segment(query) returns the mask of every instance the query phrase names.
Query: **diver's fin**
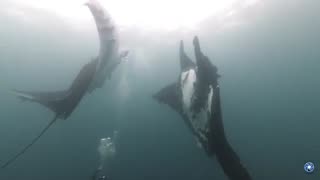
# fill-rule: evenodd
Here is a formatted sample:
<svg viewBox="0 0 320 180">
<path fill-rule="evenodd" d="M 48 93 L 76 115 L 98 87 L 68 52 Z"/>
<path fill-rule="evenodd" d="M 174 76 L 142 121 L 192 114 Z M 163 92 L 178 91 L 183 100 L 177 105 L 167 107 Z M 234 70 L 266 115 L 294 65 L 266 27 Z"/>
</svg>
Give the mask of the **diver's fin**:
<svg viewBox="0 0 320 180">
<path fill-rule="evenodd" d="M 65 91 L 45 92 L 34 92 L 28 91 L 12 90 L 12 94 L 13 93 L 19 98 L 24 101 L 30 101 L 39 103 L 48 108 L 57 114 L 61 114 L 60 110 L 63 109 L 65 101 L 69 94 L 69 91 Z"/>
<path fill-rule="evenodd" d="M 37 137 L 36 137 L 26 146 L 18 153 L 10 159 L 3 165 L 1 167 L 2 169 L 5 168 L 16 160 L 22 155 L 31 147 L 32 147 L 32 145 L 38 141 L 42 136 L 54 123 L 58 118 L 58 115 L 55 115 L 54 117 L 44 129 L 39 133 Z"/>
<path fill-rule="evenodd" d="M 191 68 L 194 68 L 195 66 L 194 62 L 192 62 L 192 61 L 187 55 L 184 50 L 184 45 L 182 39 L 180 42 L 180 52 L 179 50 L 180 58 L 180 63 L 181 71 L 185 71 Z"/>
<path fill-rule="evenodd" d="M 168 105 L 179 113 L 183 112 L 182 111 L 182 109 L 181 100 L 180 102 L 178 87 L 176 83 L 173 83 L 160 90 L 160 91 L 153 95 L 153 98 L 157 100 L 159 103 L 163 103 Z"/>
</svg>

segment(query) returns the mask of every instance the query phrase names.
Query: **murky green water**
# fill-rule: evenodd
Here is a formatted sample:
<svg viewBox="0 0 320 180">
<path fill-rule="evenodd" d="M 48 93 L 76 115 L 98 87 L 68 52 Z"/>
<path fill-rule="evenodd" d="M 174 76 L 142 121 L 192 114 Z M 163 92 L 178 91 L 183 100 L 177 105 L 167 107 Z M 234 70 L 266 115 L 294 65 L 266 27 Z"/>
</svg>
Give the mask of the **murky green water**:
<svg viewBox="0 0 320 180">
<path fill-rule="evenodd" d="M 124 48 L 129 49 L 131 54 L 127 62 L 121 64 L 105 87 L 85 97 L 69 119 L 57 122 L 41 140 L 37 143 L 20 159 L 6 169 L 0 171 L 0 180 L 88 180 L 97 165 L 98 157 L 96 148 L 100 138 L 110 136 L 115 128 L 120 132 L 118 151 L 112 169 L 113 180 L 155 179 L 184 179 L 188 180 L 211 179 L 227 179 L 215 159 L 208 159 L 203 151 L 197 147 L 193 137 L 179 116 L 166 106 L 160 105 L 150 97 L 167 84 L 176 80 L 179 72 L 178 45 L 180 39 L 184 39 L 188 53 L 193 56 L 191 41 L 194 35 L 198 35 L 204 52 L 219 69 L 224 121 L 228 138 L 254 179 L 265 180 L 276 179 L 319 179 L 319 167 L 313 175 L 306 175 L 303 170 L 303 164 L 309 160 L 320 166 L 319 120 L 320 86 L 319 80 L 320 64 L 319 11 L 320 3 L 315 0 L 304 0 L 280 1 L 263 1 L 254 6 L 240 10 L 235 19 L 222 23 L 214 18 L 209 18 L 193 30 L 162 32 L 128 28 L 121 31 L 121 42 Z M 98 48 L 97 34 L 93 22 L 87 28 L 73 27 L 53 14 L 36 10 L 29 10 L 38 17 L 32 21 L 5 13 L 6 1 L 0 10 L 0 96 L 1 100 L 0 117 L 0 162 L 1 164 L 31 140 L 52 117 L 53 113 L 38 105 L 30 103 L 23 103 L 7 92 L 13 88 L 32 90 L 61 89 L 69 85 L 83 64 L 96 55 Z"/>
</svg>

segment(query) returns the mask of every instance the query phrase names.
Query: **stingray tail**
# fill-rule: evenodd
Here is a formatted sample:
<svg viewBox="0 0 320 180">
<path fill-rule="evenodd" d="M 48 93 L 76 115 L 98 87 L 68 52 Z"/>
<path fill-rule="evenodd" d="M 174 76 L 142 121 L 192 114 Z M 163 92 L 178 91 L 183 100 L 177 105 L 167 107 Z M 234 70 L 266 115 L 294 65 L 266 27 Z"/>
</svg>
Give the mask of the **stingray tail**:
<svg viewBox="0 0 320 180">
<path fill-rule="evenodd" d="M 38 141 L 44 134 L 54 123 L 58 118 L 58 117 L 56 114 L 54 117 L 47 125 L 38 135 L 37 137 L 36 137 L 26 146 L 18 153 L 10 159 L 3 165 L 1 167 L 2 169 L 5 168 L 16 160 L 22 155 L 31 147 L 32 147 L 32 145 Z"/>
</svg>

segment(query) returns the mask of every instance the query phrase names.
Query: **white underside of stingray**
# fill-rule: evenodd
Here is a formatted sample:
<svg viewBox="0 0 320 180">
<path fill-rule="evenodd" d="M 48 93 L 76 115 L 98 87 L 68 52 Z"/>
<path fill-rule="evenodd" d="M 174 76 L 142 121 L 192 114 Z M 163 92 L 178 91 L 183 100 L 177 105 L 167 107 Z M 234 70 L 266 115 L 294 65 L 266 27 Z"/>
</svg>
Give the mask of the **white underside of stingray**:
<svg viewBox="0 0 320 180">
<path fill-rule="evenodd" d="M 186 114 L 194 131 L 195 132 L 200 136 L 198 137 L 195 137 L 197 141 L 197 145 L 201 147 L 201 143 L 199 142 L 199 138 L 203 141 L 208 142 L 205 132 L 206 134 L 209 130 L 209 120 L 211 112 L 211 105 L 213 93 L 213 89 L 210 85 L 210 90 L 206 104 L 206 106 L 202 108 L 200 112 L 198 113 L 193 112 L 191 106 L 192 108 L 193 99 L 195 98 L 194 93 L 195 93 L 194 84 L 197 80 L 196 73 L 194 69 L 189 70 L 181 73 L 180 80 L 182 92 L 182 101 L 184 113 Z"/>
<path fill-rule="evenodd" d="M 110 78 L 112 73 L 117 66 L 121 61 L 121 59 L 127 56 L 128 51 L 119 52 L 119 42 L 118 31 L 116 26 L 112 18 L 103 6 L 99 2 L 98 0 L 90 0 L 86 3 L 89 8 L 94 18 L 96 25 L 99 37 L 100 44 L 100 48 L 98 57 L 98 62 L 96 74 L 91 85 L 90 89 L 98 88 L 103 86 L 105 81 L 107 77 Z"/>
</svg>

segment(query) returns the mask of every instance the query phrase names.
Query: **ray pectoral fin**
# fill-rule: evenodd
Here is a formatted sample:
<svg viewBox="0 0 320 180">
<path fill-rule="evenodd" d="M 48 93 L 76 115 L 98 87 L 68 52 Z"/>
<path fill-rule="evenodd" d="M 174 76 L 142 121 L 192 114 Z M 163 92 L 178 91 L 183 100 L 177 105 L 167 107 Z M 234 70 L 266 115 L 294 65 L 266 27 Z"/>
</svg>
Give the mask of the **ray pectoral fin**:
<svg viewBox="0 0 320 180">
<path fill-rule="evenodd" d="M 217 159 L 222 168 L 224 172 L 229 178 L 231 180 L 250 180 L 252 179 L 248 171 L 245 167 L 240 160 L 239 156 L 237 154 L 233 149 L 231 145 L 226 141 L 225 141 L 220 142 L 215 146 L 217 147 L 215 152 L 216 154 Z"/>
<path fill-rule="evenodd" d="M 178 92 L 177 84 L 175 83 L 173 83 L 160 90 L 160 91 L 153 95 L 153 98 L 159 102 L 159 103 L 163 103 L 168 105 L 175 110 L 179 112 L 180 112 L 182 108 L 179 97 Z"/>
<path fill-rule="evenodd" d="M 252 180 L 248 171 L 243 165 L 237 153 L 233 149 L 227 139 L 225 134 L 222 116 L 220 98 L 220 88 L 217 86 L 214 91 L 212 98 L 211 113 L 212 115 L 210 123 L 211 138 L 212 138 L 210 143 L 212 148 L 213 148 L 216 155 L 218 161 L 222 168 L 224 172 L 229 178 L 231 180 Z"/>
<path fill-rule="evenodd" d="M 63 103 L 64 104 L 70 92 L 68 91 L 60 91 L 44 92 L 28 91 L 12 90 L 11 92 L 15 95 L 20 99 L 25 101 L 29 101 L 36 102 L 46 107 L 51 110 L 57 114 L 61 114 L 60 109 L 64 107 Z"/>
</svg>

